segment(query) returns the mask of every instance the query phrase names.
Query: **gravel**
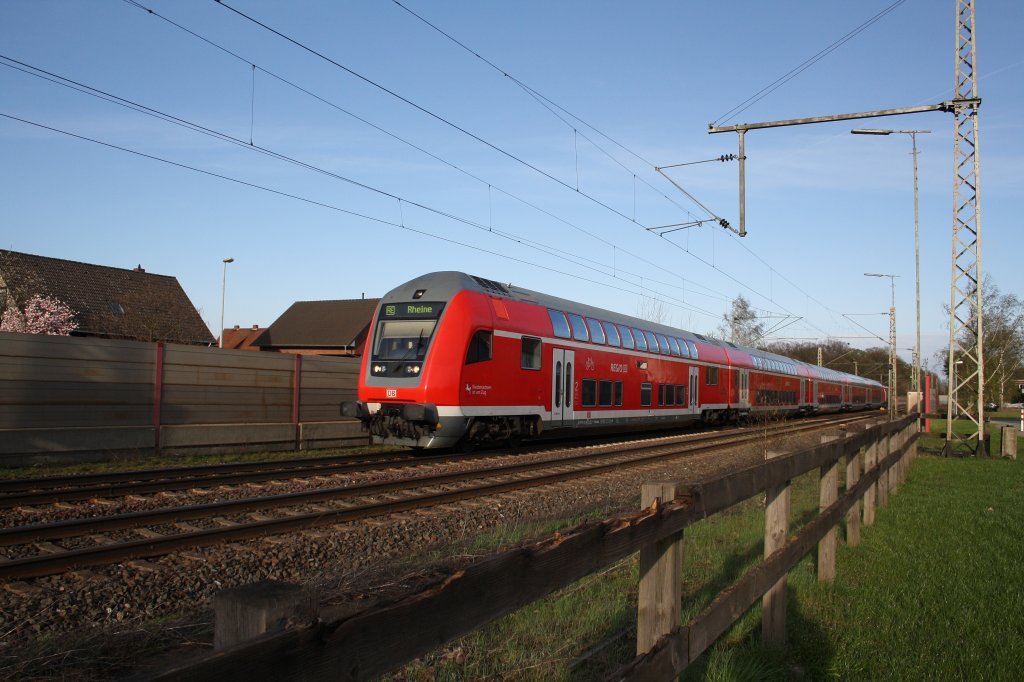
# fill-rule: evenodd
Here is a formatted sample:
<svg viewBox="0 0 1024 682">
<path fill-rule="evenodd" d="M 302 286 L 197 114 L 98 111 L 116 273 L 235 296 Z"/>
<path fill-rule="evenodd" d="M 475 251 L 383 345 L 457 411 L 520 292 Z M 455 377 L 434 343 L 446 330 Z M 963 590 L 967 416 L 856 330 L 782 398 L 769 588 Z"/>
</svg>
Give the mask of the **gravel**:
<svg viewBox="0 0 1024 682">
<path fill-rule="evenodd" d="M 179 552 L 169 556 L 6 584 L 0 592 L 0 676 L 9 679 L 106 679 L 113 670 L 126 671 L 162 649 L 187 644 L 194 648 L 212 646 L 212 595 L 220 590 L 268 579 L 314 585 L 334 615 L 367 607 L 376 600 L 392 597 L 474 559 L 481 551 L 468 549 L 475 538 L 486 534 L 489 547 L 521 541 L 520 533 L 545 527 L 570 526 L 585 518 L 601 518 L 636 510 L 641 483 L 650 480 L 696 481 L 762 461 L 764 449 L 750 447 L 676 459 L 490 498 L 436 507 L 427 513 L 408 513 L 392 517 Z M 126 512 L 147 501 L 133 498 L 120 502 Z M 391 474 L 376 472 L 365 480 L 381 480 Z M 429 470 L 457 469 L 461 464 L 453 464 Z M 274 493 L 292 486 L 275 486 Z"/>
</svg>

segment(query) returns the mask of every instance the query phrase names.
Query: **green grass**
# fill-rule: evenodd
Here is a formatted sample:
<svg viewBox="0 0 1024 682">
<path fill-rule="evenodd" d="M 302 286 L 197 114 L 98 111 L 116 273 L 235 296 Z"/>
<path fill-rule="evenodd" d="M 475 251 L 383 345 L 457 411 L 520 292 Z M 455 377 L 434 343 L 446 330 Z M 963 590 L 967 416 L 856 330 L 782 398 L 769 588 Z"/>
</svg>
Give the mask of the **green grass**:
<svg viewBox="0 0 1024 682">
<path fill-rule="evenodd" d="M 945 442 L 946 427 L 947 419 L 931 419 L 930 424 L 930 432 L 922 435 L 919 446 L 924 451 L 930 453 L 941 453 Z M 990 425 L 987 434 L 989 441 L 987 447 L 992 456 L 998 457 L 1001 452 L 1002 431 L 1000 425 Z M 968 420 L 963 419 L 954 421 L 954 433 L 966 437 L 974 434 L 975 430 L 974 424 Z M 1018 433 L 1017 443 L 1019 459 L 1024 454 L 1024 434 Z"/>
<path fill-rule="evenodd" d="M 848 680 L 1019 679 L 1024 655 L 1024 596 L 1020 564 L 1024 554 L 1024 460 L 918 458 L 905 485 L 878 514 L 875 526 L 862 529 L 862 544 L 855 549 L 839 543 L 836 584 L 823 586 L 816 579 L 813 552 L 789 573 L 788 646 L 775 650 L 760 644 L 760 605 L 756 605 L 684 675 L 686 680 Z M 633 657 L 638 571 L 635 557 L 496 622 L 402 669 L 395 678 L 415 680 L 513 679 L 576 680 L 602 679 Z M 715 595 L 761 558 L 764 519 L 761 500 L 757 498 L 687 529 L 685 540 L 683 622 L 687 621 L 707 605 Z M 817 474 L 810 474 L 794 482 L 791 521 L 797 527 L 812 518 L 817 508 Z"/>
</svg>

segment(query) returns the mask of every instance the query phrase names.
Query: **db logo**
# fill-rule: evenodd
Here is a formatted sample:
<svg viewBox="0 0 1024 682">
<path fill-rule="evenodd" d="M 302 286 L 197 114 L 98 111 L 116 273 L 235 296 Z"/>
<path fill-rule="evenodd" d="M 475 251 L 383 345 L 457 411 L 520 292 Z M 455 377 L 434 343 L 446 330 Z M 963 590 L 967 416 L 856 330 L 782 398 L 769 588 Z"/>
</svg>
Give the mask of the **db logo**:
<svg viewBox="0 0 1024 682">
<path fill-rule="evenodd" d="M 386 392 L 386 397 L 389 398 L 396 398 L 397 396 L 397 389 L 387 389 Z"/>
</svg>

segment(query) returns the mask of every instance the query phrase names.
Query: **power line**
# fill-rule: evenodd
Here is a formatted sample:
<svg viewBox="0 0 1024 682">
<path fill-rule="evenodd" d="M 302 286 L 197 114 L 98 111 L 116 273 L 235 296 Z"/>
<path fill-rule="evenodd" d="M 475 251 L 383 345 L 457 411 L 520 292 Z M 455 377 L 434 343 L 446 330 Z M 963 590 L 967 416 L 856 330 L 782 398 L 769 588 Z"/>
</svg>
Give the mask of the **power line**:
<svg viewBox="0 0 1024 682">
<path fill-rule="evenodd" d="M 345 178 L 341 176 L 337 176 L 336 174 L 332 174 L 328 172 L 310 165 L 300 161 L 279 155 L 269 150 L 265 150 L 261 148 L 256 148 L 254 144 L 253 146 L 250 139 L 250 143 L 246 145 L 261 151 L 261 153 L 266 153 L 272 156 L 276 156 L 277 158 L 281 158 L 292 163 L 295 163 L 301 166 L 308 168 L 317 172 L 322 172 L 347 182 L 351 182 L 356 185 L 367 189 L 373 191 L 377 191 L 384 195 L 389 197 L 394 198 L 399 202 L 406 201 L 412 205 L 416 205 L 426 210 L 431 211 L 443 216 L 466 224 L 474 227 L 478 229 L 482 229 L 485 227 L 474 221 L 465 219 L 448 213 L 444 211 L 440 211 L 427 206 L 421 204 L 417 204 L 417 202 L 409 202 L 406 200 L 391 193 L 382 191 L 362 184 L 352 180 L 349 178 Z M 243 58 L 236 54 L 226 49 L 190 30 L 184 27 L 179 25 L 172 21 L 163 17 L 159 17 L 166 21 L 189 33 L 199 39 L 212 45 L 238 59 L 242 60 L 246 63 L 252 65 L 255 72 L 256 67 L 268 74 L 293 86 L 299 88 L 297 86 L 286 79 L 283 79 L 279 76 L 270 72 L 263 68 L 259 67 L 252 62 Z M 742 282 L 725 271 L 719 268 L 712 263 L 709 263 L 705 260 L 694 254 L 687 249 L 686 248 L 686 252 L 695 258 L 699 261 L 724 275 L 741 286 L 759 295 L 764 296 L 758 292 Z M 544 252 L 549 253 L 554 252 L 558 253 L 558 250 L 551 247 L 542 247 L 536 243 L 532 243 L 528 240 L 524 240 L 515 236 L 510 233 L 502 232 L 498 235 L 506 239 L 510 239 L 524 245 L 529 246 L 538 250 L 548 249 L 549 250 Z M 441 162 L 463 172 L 477 180 L 481 182 L 485 182 L 483 180 L 469 173 L 446 161 L 440 157 L 435 155 L 431 154 L 425 150 L 420 150 L 426 153 Z M 647 263 L 662 270 L 671 274 L 676 277 L 678 277 L 675 273 L 656 265 L 637 256 L 624 249 L 622 250 L 626 253 L 637 259 Z M 140 4 L 131 0 L 125 0 L 129 4 L 149 13 L 149 14 L 159 16 L 153 11 L 144 7 Z M 578 226 L 575 226 L 561 218 L 545 211 L 536 206 L 535 208 L 560 221 L 582 230 L 582 228 L 578 228 Z M 245 145 L 245 142 L 229 136 L 226 136 L 221 138 L 236 144 L 241 144 Z M 522 200 L 518 197 L 498 188 L 498 190 L 518 200 Z M 316 97 L 322 101 L 326 101 L 313 94 L 308 91 L 298 88 L 301 90 L 312 96 Z M 612 278 L 617 277 L 616 272 L 617 274 L 618 269 L 617 267 L 613 267 Z M 696 308 L 696 311 L 711 316 L 715 316 L 705 311 Z M 370 125 L 381 131 L 386 133 L 390 135 L 391 134 L 376 126 L 374 127 L 372 123 L 366 122 Z M 595 235 L 590 235 L 607 244 L 612 245 L 605 240 L 600 238 Z M 217 137 L 223 134 L 212 131 Z M 635 273 L 624 273 L 622 274 L 629 274 L 638 277 Z M 589 260 L 587 259 L 577 259 L 576 261 L 579 265 L 579 260 Z M 188 123 L 187 126 L 194 126 L 195 124 Z M 630 221 L 637 224 L 635 218 Z M 336 64 L 338 66 L 343 69 L 348 70 L 344 67 Z M 765 297 L 765 298 L 773 303 L 772 299 Z M 267 29 L 273 32 L 278 33 L 272 29 Z M 681 278 L 684 283 L 688 280 Z M 326 58 L 319 54 L 314 52 L 316 54 L 326 59 Z M 537 94 L 538 97 L 544 97 L 538 93 Z M 197 130 L 203 128 L 200 126 L 196 128 Z M 237 13 L 239 13 L 232 8 L 228 7 Z M 695 285 L 703 288 L 705 288 L 701 285 Z M 666 284 L 663 282 L 659 282 L 659 284 Z M 559 106 L 553 103 L 552 102 L 553 106 Z M 621 217 L 624 214 L 618 213 Z M 824 330 L 820 330 L 824 333 L 827 334 Z M 281 36 L 289 40 L 292 40 L 283 36 Z M 797 317 L 791 313 L 790 313 L 793 317 Z M 650 162 L 647 162 L 644 160 L 645 164 Z M 492 186 L 488 182 L 489 187 Z M 702 295 L 709 295 L 707 294 L 699 294 Z M 402 139 L 397 137 L 396 137 L 396 139 Z M 680 248 L 677 244 L 676 247 Z M 576 259 L 575 255 L 572 256 Z M 692 305 L 690 304 L 684 304 L 685 305 Z M 219 2 L 218 4 L 224 4 Z M 345 112 L 350 114 L 350 112 Z M 408 144 L 412 144 L 407 142 L 406 142 Z M 564 185 L 566 183 L 561 183 Z M 564 252 L 562 252 L 564 257 Z M 606 267 L 605 265 L 601 267 Z M 695 293 L 700 293 L 699 291 Z M 419 147 L 415 148 L 420 149 Z M 303 46 L 306 50 L 305 46 Z M 527 204 L 532 205 L 533 204 Z"/>
<path fill-rule="evenodd" d="M 123 0 L 124 2 L 168 23 L 176 28 L 279 81 L 387 136 L 412 148 L 482 184 L 549 217 L 589 237 L 619 250 L 640 262 L 659 270 L 697 288 L 706 289 L 703 285 L 679 276 L 678 274 L 646 258 L 614 244 L 600 236 L 517 195 L 476 175 L 454 163 L 362 117 L 233 51 L 206 37 L 141 4 L 135 0 Z M 707 297 L 729 300 L 707 293 L 694 292 Z M 672 199 L 665 197 L 672 203 L 682 210 L 687 211 Z M 674 286 L 663 282 L 658 282 L 667 286 Z M 639 277 L 635 273 L 624 273 Z"/>
<path fill-rule="evenodd" d="M 788 72 L 715 119 L 713 125 L 717 125 L 724 117 L 726 122 L 730 121 L 738 115 L 788 82 L 855 37 L 905 2 L 907 0 L 897 0 L 893 4 L 884 9 L 854 29 L 832 43 Z"/>
<path fill-rule="evenodd" d="M 416 103 L 375 81 L 349 68 L 318 51 L 229 5 L 222 0 L 212 0 L 217 4 L 303 50 L 331 64 L 370 85 L 444 124 L 466 135 L 514 161 L 536 172 L 630 222 L 639 225 L 634 219 L 591 195 L 545 171 L 438 114 Z"/>
<path fill-rule="evenodd" d="M 104 141 L 0 112 L 0 117 L 143 158 L 258 190 L 388 226 L 397 228 L 440 241 L 543 270 L 556 274 L 630 294 L 636 294 L 636 291 L 520 258 L 409 226 L 403 219 L 400 223 L 347 209 L 338 206 L 200 168 Z M 673 297 L 665 297 L 670 300 L 654 299 L 672 305 Z M 690 311 L 705 314 L 711 314 L 690 306 Z M 678 302 L 683 305 L 690 305 L 683 302 Z"/>
</svg>

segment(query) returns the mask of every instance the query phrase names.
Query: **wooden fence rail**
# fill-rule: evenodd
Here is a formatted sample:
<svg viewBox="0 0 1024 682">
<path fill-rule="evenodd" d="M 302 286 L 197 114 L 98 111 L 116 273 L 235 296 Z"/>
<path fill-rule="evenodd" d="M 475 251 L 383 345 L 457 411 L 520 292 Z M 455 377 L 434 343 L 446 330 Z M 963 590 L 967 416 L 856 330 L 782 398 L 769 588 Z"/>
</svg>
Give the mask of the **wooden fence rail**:
<svg viewBox="0 0 1024 682">
<path fill-rule="evenodd" d="M 861 449 L 881 448 L 882 455 L 854 481 L 850 478 L 845 494 L 828 505 L 817 517 L 783 545 L 714 600 L 693 622 L 681 627 L 670 619 L 654 618 L 661 623 L 668 622 L 670 629 L 655 634 L 658 643 L 615 677 L 619 679 L 665 679 L 690 663 L 840 522 L 870 488 L 895 486 L 899 478 L 889 474 L 898 464 L 903 475 L 916 435 L 914 417 L 875 425 L 862 432 L 690 486 L 677 486 L 674 500 L 657 501 L 631 516 L 586 524 L 536 544 L 507 551 L 470 566 L 416 594 L 336 620 L 318 622 L 297 629 L 269 632 L 244 643 L 146 675 L 146 679 L 170 680 L 275 679 L 368 679 L 388 672 L 499 617 L 546 596 L 635 553 L 646 552 L 655 563 L 665 557 L 671 566 L 676 556 L 668 546 L 681 541 L 685 527 L 772 488 L 784 487 L 804 473 L 837 463 L 842 457 L 859 459 Z M 650 599 L 678 600 L 678 570 L 673 581 L 664 581 L 658 589 L 641 589 Z M 671 613 L 676 605 L 643 601 L 639 606 L 641 620 L 646 612 Z"/>
<path fill-rule="evenodd" d="M 170 344 L 10 333 L 0 333 L 0 466 L 48 458 L 114 451 L 193 451 L 203 449 L 293 449 L 307 442 L 366 441 L 356 422 L 340 420 L 340 402 L 355 399 L 358 357 L 303 357 L 287 354 L 231 350 Z"/>
</svg>

